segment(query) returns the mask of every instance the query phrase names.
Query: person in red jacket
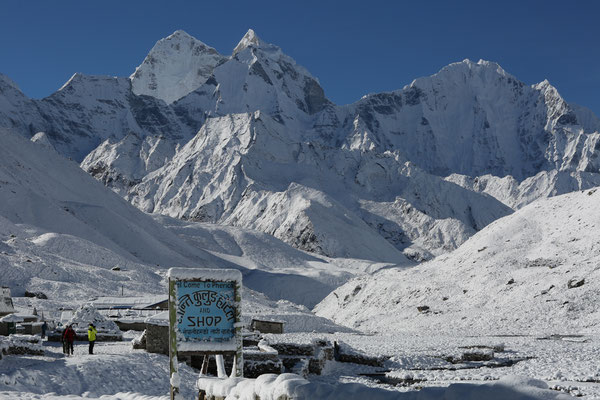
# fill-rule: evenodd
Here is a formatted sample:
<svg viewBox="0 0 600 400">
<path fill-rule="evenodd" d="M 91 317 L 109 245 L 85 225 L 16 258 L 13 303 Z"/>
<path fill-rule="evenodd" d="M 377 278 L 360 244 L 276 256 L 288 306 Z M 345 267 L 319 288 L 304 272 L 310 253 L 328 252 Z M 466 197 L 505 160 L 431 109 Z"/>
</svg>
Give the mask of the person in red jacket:
<svg viewBox="0 0 600 400">
<path fill-rule="evenodd" d="M 69 355 L 69 354 L 73 355 L 74 351 L 74 346 L 73 346 L 75 338 L 76 338 L 76 334 L 72 327 L 72 325 L 68 325 L 65 330 L 63 334 L 63 342 L 66 343 L 66 354 Z"/>
</svg>

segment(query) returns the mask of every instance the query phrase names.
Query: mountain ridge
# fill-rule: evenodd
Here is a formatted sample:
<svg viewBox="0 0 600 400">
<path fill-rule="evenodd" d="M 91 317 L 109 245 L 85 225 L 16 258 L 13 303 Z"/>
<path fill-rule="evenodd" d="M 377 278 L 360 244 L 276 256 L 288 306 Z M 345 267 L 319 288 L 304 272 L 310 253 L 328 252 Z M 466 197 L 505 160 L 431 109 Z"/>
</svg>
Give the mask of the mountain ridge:
<svg viewBox="0 0 600 400">
<path fill-rule="evenodd" d="M 181 30 L 157 42 L 140 68 L 153 64 L 167 66 L 165 74 L 154 71 L 157 84 L 169 84 L 195 70 L 187 66 L 178 74 L 169 65 L 169 51 L 185 61 L 199 48 L 205 73 L 184 89 L 192 91 L 168 104 L 156 92 L 136 93 L 136 73 L 129 78 L 98 77 L 76 74 L 60 91 L 40 101 L 29 100 L 8 83 L 0 96 L 0 124 L 29 137 L 42 130 L 58 152 L 82 162 L 81 167 L 144 210 L 184 218 L 253 227 L 262 210 L 251 204 L 236 210 L 243 202 L 243 195 L 268 205 L 290 188 L 306 197 L 299 203 L 313 204 L 310 199 L 336 199 L 330 215 L 351 215 L 400 251 L 422 260 L 454 248 L 492 220 L 512 211 L 490 197 L 517 208 L 540 197 L 591 187 L 598 182 L 599 119 L 582 107 L 571 107 L 547 81 L 529 87 L 492 62 L 466 60 L 446 66 L 430 77 L 417 78 L 403 89 L 365 96 L 353 104 L 338 106 L 328 100 L 317 79 L 276 46 L 264 42 L 250 29 L 230 56 L 226 58 Z M 356 245 L 333 246 L 335 233 L 315 230 L 316 222 L 305 211 L 295 214 L 290 233 L 277 233 L 284 241 L 331 256 L 355 255 Z M 517 180 L 506 193 L 498 183 L 482 187 L 469 181 L 486 175 Z M 218 135 L 227 146 L 211 141 L 212 147 L 193 152 L 186 146 L 204 135 Z M 276 231 L 273 224 L 286 213 L 283 208 L 260 227 L 270 234 Z M 435 187 L 451 187 L 452 197 L 445 199 L 425 193 Z M 492 211 L 484 218 L 472 214 L 486 203 Z M 438 239 L 432 238 L 422 226 L 439 226 Z M 221 151 L 227 151 L 224 165 L 215 156 Z M 320 238 L 319 244 L 312 244 L 303 237 Z M 410 216 L 401 209 L 415 211 L 419 216 Z M 199 158 L 208 164 L 197 168 Z M 163 179 L 172 182 L 167 191 Z"/>
</svg>

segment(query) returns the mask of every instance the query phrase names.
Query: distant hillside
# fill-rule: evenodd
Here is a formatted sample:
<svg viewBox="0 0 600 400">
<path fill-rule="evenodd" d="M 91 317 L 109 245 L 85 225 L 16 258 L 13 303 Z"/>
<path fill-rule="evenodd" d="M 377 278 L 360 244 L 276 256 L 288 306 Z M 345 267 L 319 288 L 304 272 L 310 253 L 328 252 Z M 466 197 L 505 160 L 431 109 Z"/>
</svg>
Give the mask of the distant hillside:
<svg viewBox="0 0 600 400">
<path fill-rule="evenodd" d="M 337 289 L 316 307 L 317 314 L 352 327 L 378 332 L 397 331 L 425 332 L 438 330 L 477 334 L 556 334 L 596 332 L 600 323 L 600 312 L 597 306 L 600 299 L 600 245 L 598 241 L 598 232 L 600 228 L 600 187 L 538 201 L 489 225 L 452 253 L 412 268 L 402 269 L 396 268 L 383 270 L 373 276 L 358 278 Z"/>
</svg>

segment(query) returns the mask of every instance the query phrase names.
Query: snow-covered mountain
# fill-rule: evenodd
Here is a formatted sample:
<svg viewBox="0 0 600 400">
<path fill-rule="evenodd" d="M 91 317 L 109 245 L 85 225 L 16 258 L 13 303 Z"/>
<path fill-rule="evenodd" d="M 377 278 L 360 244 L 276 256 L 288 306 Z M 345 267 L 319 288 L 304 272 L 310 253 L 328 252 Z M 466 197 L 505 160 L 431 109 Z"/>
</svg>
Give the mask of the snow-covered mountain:
<svg viewBox="0 0 600 400">
<path fill-rule="evenodd" d="M 499 176 L 510 175 L 520 181 L 543 170 L 583 170 L 599 172 L 591 154 L 597 154 L 595 147 L 598 135 L 591 134 L 600 128 L 599 120 L 586 115 L 584 126 L 578 123 L 577 112 L 562 99 L 556 90 L 546 81 L 536 85 L 527 86 L 506 72 L 497 64 L 485 61 L 473 62 L 466 60 L 447 66 L 434 76 L 417 79 L 400 91 L 367 96 L 352 106 L 351 115 L 363 125 L 358 132 L 353 132 L 345 139 L 348 146 L 358 146 L 362 148 L 399 149 L 413 162 L 430 173 L 442 176 L 457 173 L 473 176 L 488 174 Z"/>
<path fill-rule="evenodd" d="M 493 62 L 468 60 L 450 65 L 431 77 L 420 78 L 394 92 L 367 95 L 354 104 L 338 106 L 328 100 L 317 79 L 276 46 L 265 42 L 250 29 L 228 58 L 181 31 L 159 41 L 130 79 L 76 75 L 60 90 L 43 101 L 28 100 L 9 80 L 2 78 L 0 98 L 0 124 L 27 136 L 43 130 L 59 153 L 78 159 L 85 170 L 145 211 L 198 221 L 209 221 L 262 230 L 297 247 L 332 257 L 357 257 L 385 261 L 402 261 L 405 255 L 421 260 L 453 249 L 485 225 L 538 198 L 591 187 L 599 183 L 598 143 L 600 122 L 588 109 L 566 103 L 547 81 L 528 87 Z"/>
<path fill-rule="evenodd" d="M 44 133 L 36 134 L 33 142 L 14 134 L 0 130 L 0 266 L 3 285 L 11 288 L 14 295 L 21 297 L 26 290 L 47 295 L 51 300 L 86 299 L 95 295 L 112 295 L 120 293 L 122 286 L 128 294 L 165 293 L 164 276 L 167 268 L 175 266 L 241 269 L 246 287 L 258 290 L 275 300 L 286 299 L 311 307 L 342 283 L 357 275 L 389 265 L 352 260 L 332 260 L 311 255 L 295 249 L 275 238 L 255 231 L 229 229 L 174 220 L 164 217 L 155 219 L 140 211 L 79 168 L 78 164 L 63 157 L 55 151 Z"/>
<path fill-rule="evenodd" d="M 41 100 L 29 100 L 21 91 L 4 76 L 0 76 L 0 127 L 30 137 L 41 131 L 45 132 L 56 149 L 65 156 L 81 161 L 93 150 L 104 142 L 115 143 L 130 135 L 139 137 L 141 142 L 151 142 L 157 139 L 169 140 L 174 143 L 189 140 L 198 129 L 182 123 L 174 111 L 162 101 L 149 96 L 138 96 L 132 93 L 130 79 L 104 76 L 92 76 L 76 73 L 56 92 L 50 96 Z M 153 155 L 144 153 L 144 159 Z"/>
<path fill-rule="evenodd" d="M 358 278 L 337 289 L 316 307 L 317 314 L 357 328 L 382 332 L 397 331 L 452 331 L 473 334 L 557 334 L 595 332 L 600 324 L 600 313 L 597 305 L 600 300 L 600 246 L 597 239 L 600 222 L 600 187 L 589 190 L 539 200 L 489 225 L 471 238 L 454 252 L 413 268 L 383 270 L 373 276 Z"/>
</svg>

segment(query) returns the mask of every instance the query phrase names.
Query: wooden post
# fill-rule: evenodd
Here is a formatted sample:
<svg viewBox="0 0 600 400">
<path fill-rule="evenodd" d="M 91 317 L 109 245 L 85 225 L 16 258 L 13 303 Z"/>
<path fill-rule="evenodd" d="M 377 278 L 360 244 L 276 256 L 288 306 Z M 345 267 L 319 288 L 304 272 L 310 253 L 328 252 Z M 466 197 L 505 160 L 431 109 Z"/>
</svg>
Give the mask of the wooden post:
<svg viewBox="0 0 600 400">
<path fill-rule="evenodd" d="M 176 294 L 175 281 L 170 279 L 169 279 L 169 297 L 168 301 L 169 307 L 169 350 L 170 372 L 170 399 L 175 400 L 179 392 L 178 364 L 177 351 L 177 337 L 176 326 L 177 322 L 176 305 Z"/>
<path fill-rule="evenodd" d="M 231 375 L 238 377 L 243 377 L 244 362 L 243 361 L 243 348 L 242 325 L 242 320 L 241 316 L 242 312 L 241 307 L 241 299 L 242 287 L 241 281 L 236 281 L 235 290 L 235 299 L 236 303 L 240 305 L 239 307 L 236 307 L 235 320 L 235 330 L 236 346 L 237 346 Z M 235 375 L 234 375 L 233 371 L 235 369 Z"/>
<path fill-rule="evenodd" d="M 204 376 L 207 375 L 208 366 L 209 362 L 209 357 L 206 353 L 203 358 L 202 366 L 201 369 L 200 376 Z"/>
</svg>

